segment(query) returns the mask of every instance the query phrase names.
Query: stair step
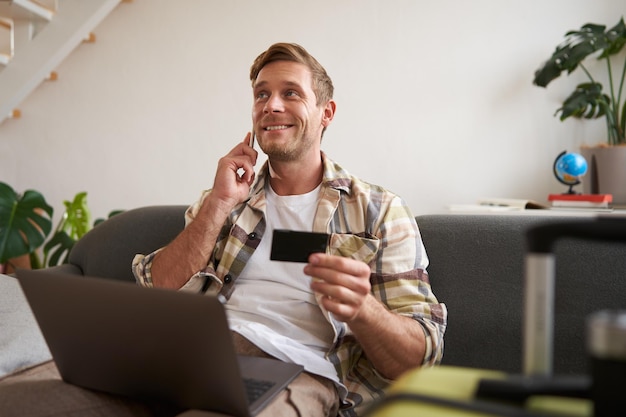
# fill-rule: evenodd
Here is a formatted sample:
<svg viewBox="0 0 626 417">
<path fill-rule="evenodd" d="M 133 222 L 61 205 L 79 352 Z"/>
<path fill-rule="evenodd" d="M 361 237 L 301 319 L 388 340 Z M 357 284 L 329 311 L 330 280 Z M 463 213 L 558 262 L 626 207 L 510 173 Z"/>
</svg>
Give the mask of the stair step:
<svg viewBox="0 0 626 417">
<path fill-rule="evenodd" d="M 12 58 L 14 54 L 14 25 L 12 19 L 0 16 L 0 64 L 7 65 Z"/>
<path fill-rule="evenodd" d="M 8 17 L 17 20 L 19 19 L 23 20 L 42 19 L 48 21 L 52 20 L 58 8 L 58 0 L 2 0 L 0 3 L 0 16 Z"/>
</svg>

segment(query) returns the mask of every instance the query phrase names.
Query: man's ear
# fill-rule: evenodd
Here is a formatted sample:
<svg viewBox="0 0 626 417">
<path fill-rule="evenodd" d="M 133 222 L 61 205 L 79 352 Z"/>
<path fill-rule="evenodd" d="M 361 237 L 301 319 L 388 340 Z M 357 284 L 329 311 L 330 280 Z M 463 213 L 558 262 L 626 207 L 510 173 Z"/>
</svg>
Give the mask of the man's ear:
<svg viewBox="0 0 626 417">
<path fill-rule="evenodd" d="M 329 100 L 324 107 L 322 117 L 322 124 L 324 127 L 328 127 L 333 119 L 336 109 L 336 104 L 333 100 Z"/>
</svg>

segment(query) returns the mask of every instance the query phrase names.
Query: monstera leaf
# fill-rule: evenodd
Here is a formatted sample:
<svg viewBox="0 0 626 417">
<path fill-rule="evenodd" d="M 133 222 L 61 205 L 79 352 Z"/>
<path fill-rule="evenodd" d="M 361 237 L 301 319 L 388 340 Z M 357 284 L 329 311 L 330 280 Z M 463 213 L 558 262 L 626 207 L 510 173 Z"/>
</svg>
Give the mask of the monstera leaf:
<svg viewBox="0 0 626 417">
<path fill-rule="evenodd" d="M 597 59 L 605 59 L 620 52 L 626 43 L 626 26 L 622 17 L 616 25 L 605 32 L 606 26 L 588 23 L 577 30 L 566 32 L 566 40 L 558 46 L 553 54 L 535 73 L 534 84 L 545 88 L 551 81 L 560 76 L 563 71 L 571 73 L 589 56 L 602 50 Z"/>
<path fill-rule="evenodd" d="M 34 266 L 36 267 L 54 266 L 60 264 L 67 263 L 70 250 L 71 250 L 76 242 L 67 232 L 62 230 L 56 232 L 48 242 L 44 245 L 44 259 L 43 264 Z"/>
<path fill-rule="evenodd" d="M 610 104 L 611 100 L 609 96 L 602 93 L 602 85 L 599 83 L 583 83 L 578 85 L 576 89 L 564 102 L 562 107 L 557 110 L 558 114 L 560 111 L 560 120 L 564 120 L 571 116 L 578 118 L 585 118 L 587 119 L 598 118 L 606 115 L 607 111 L 610 111 Z"/>
<path fill-rule="evenodd" d="M 19 195 L 7 184 L 0 182 L 0 265 L 5 263 L 10 259 L 33 252 L 42 245 L 52 228 L 52 220 L 53 208 L 48 204 L 40 193 L 32 190 L 25 191 L 23 195 Z"/>
<path fill-rule="evenodd" d="M 586 24 L 580 30 L 567 32 L 565 42 L 558 46 L 553 54 L 535 74 L 534 84 L 545 88 L 551 81 L 560 76 L 562 71 L 567 71 L 568 74 L 574 71 L 582 61 L 590 55 L 609 46 L 609 42 L 605 34 L 606 25 Z"/>
</svg>

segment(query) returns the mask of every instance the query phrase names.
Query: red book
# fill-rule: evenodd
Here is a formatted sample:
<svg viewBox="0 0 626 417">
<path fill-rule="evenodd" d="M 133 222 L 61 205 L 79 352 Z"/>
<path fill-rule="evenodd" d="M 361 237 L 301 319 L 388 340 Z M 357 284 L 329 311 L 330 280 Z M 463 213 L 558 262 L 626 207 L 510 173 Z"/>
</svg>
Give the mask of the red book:
<svg viewBox="0 0 626 417">
<path fill-rule="evenodd" d="M 609 207 L 609 206 L 613 199 L 611 194 L 549 194 L 548 199 L 554 207 Z"/>
</svg>

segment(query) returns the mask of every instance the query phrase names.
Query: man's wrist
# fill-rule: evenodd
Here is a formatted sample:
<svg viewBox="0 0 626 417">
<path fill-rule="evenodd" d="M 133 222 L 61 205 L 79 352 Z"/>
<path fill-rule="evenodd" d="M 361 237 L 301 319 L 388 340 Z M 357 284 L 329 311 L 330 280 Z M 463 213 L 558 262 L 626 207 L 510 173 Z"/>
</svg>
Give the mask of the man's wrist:
<svg viewBox="0 0 626 417">
<path fill-rule="evenodd" d="M 223 199 L 211 192 L 203 202 L 200 208 L 200 212 L 204 215 L 209 215 L 209 218 L 214 218 L 218 219 L 215 223 L 220 223 L 220 227 L 233 209 L 239 204 L 236 200 Z"/>
<path fill-rule="evenodd" d="M 390 312 L 370 293 L 365 298 L 360 310 L 356 316 L 348 323 L 352 330 L 363 328 L 370 332 L 372 328 L 371 326 L 377 322 L 375 321 L 384 321 L 385 315 Z"/>
</svg>

